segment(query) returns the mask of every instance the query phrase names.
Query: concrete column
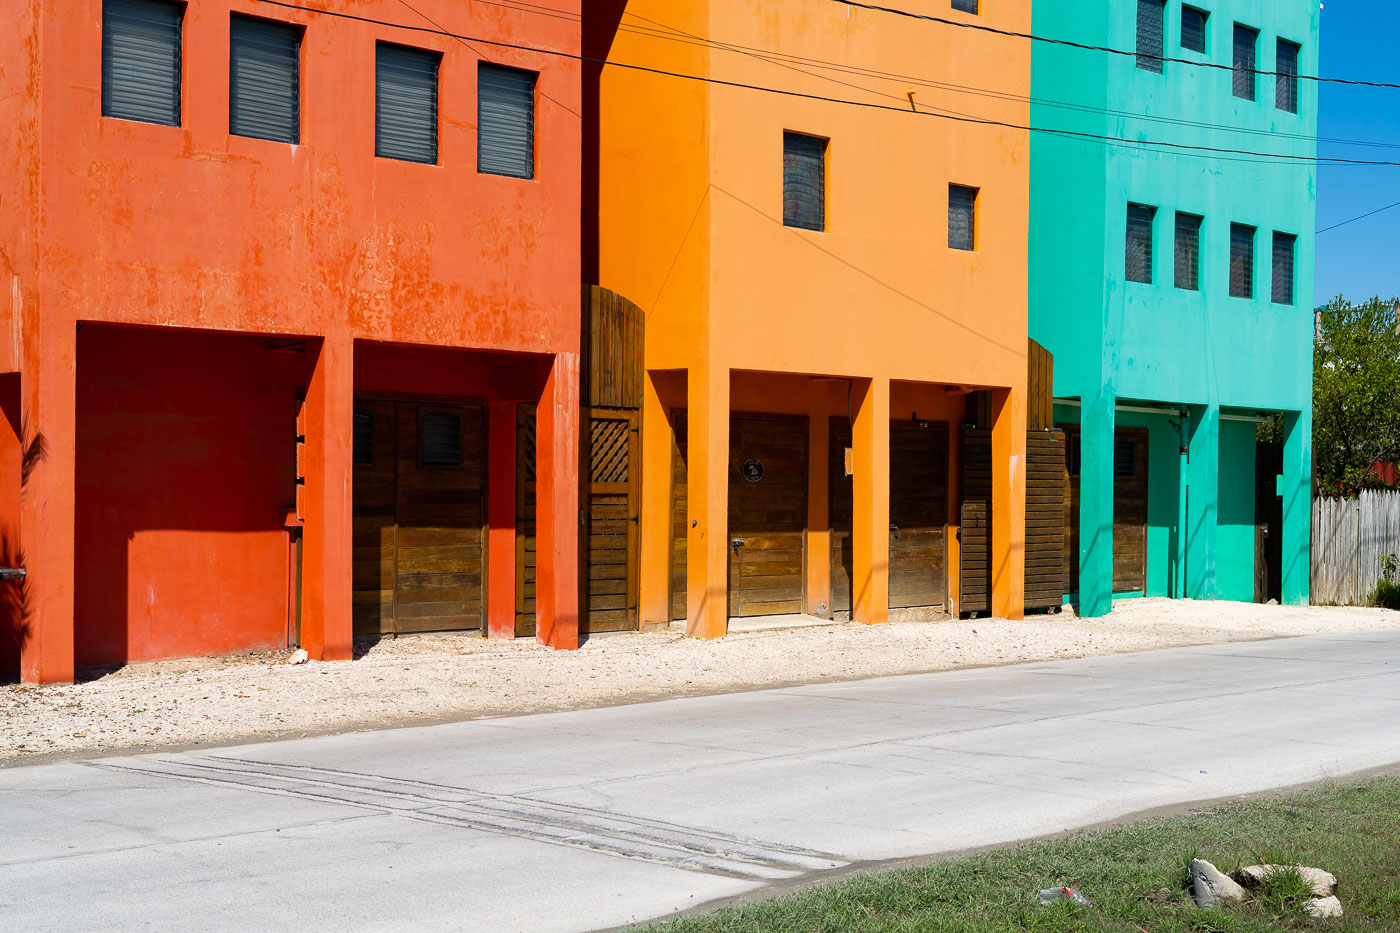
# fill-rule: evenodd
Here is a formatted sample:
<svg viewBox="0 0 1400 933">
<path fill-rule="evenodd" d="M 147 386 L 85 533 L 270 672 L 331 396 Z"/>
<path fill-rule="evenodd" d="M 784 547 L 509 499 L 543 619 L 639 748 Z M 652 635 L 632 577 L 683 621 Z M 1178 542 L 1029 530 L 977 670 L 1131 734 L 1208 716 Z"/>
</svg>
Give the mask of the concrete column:
<svg viewBox="0 0 1400 933">
<path fill-rule="evenodd" d="M 887 377 L 876 377 L 868 380 L 855 380 L 852 389 L 854 413 L 853 434 L 853 482 L 852 620 L 868 624 L 888 622 L 889 576 L 890 383 Z"/>
<path fill-rule="evenodd" d="M 337 333 L 322 338 L 297 428 L 304 439 L 302 514 L 304 520 L 302 615 L 301 645 L 314 660 L 349 660 L 353 654 L 352 582 L 353 476 L 352 428 L 353 424 L 353 341 L 347 333 Z"/>
<path fill-rule="evenodd" d="M 1282 485 L 1283 510 L 1281 576 L 1281 602 L 1286 605 L 1307 605 L 1310 601 L 1312 422 L 1311 409 L 1286 414 L 1284 418 L 1284 435 Z"/>
<path fill-rule="evenodd" d="M 487 479 L 488 559 L 487 603 L 488 637 L 513 638 L 515 634 L 516 599 L 516 536 L 515 531 L 517 466 L 516 462 L 517 402 L 493 400 L 488 407 L 487 449 L 488 471 Z"/>
<path fill-rule="evenodd" d="M 1078 614 L 1082 617 L 1098 617 L 1108 614 L 1112 609 L 1114 468 L 1115 396 L 1105 391 L 1093 397 L 1084 397 L 1081 413 L 1080 458 L 1080 526 L 1079 555 L 1080 565 Z"/>
<path fill-rule="evenodd" d="M 639 623 L 645 625 L 669 623 L 670 609 L 671 497 L 674 433 L 652 376 L 649 372 L 644 376 L 641 439 L 642 457 L 639 562 Z"/>
<path fill-rule="evenodd" d="M 805 611 L 809 614 L 827 618 L 831 616 L 829 485 L 829 437 L 830 420 L 826 403 L 826 394 L 813 391 L 811 395 L 813 402 L 809 417 L 806 590 Z"/>
<path fill-rule="evenodd" d="M 1193 599 L 1215 599 L 1218 595 L 1216 570 L 1219 491 L 1219 438 L 1220 412 L 1217 404 L 1190 407 L 1187 477 L 1186 576 L 1186 595 Z"/>
<path fill-rule="evenodd" d="M 992 547 L 991 560 L 992 614 L 1001 618 L 1019 620 L 1024 614 L 1027 411 L 1024 390 L 997 390 L 989 393 L 992 424 Z"/>
<path fill-rule="evenodd" d="M 727 634 L 728 612 L 728 474 L 730 415 L 730 376 L 728 368 L 705 362 L 690 369 L 687 387 L 688 405 L 687 634 L 699 638 L 717 638 Z"/>
<path fill-rule="evenodd" d="M 75 669 L 74 620 L 74 567 L 77 344 L 75 323 L 56 313 L 39 322 L 36 306 L 27 307 L 22 349 L 21 414 L 22 477 L 21 482 L 19 548 L 28 577 L 23 581 L 19 630 L 21 680 L 30 683 L 72 682 Z"/>
<path fill-rule="evenodd" d="M 558 649 L 577 649 L 579 632 L 579 489 L 580 363 L 578 353 L 556 354 L 546 378 L 537 413 L 537 642 Z"/>
</svg>

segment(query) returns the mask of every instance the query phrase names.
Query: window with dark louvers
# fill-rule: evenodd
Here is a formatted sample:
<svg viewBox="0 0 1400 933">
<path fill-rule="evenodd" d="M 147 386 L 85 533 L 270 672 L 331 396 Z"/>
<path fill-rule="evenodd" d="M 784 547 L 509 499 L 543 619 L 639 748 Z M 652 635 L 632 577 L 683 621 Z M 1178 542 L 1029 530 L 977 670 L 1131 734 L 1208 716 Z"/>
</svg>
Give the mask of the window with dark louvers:
<svg viewBox="0 0 1400 933">
<path fill-rule="evenodd" d="M 164 0 L 104 0 L 102 8 L 102 115 L 110 117 L 173 126 L 181 124 L 181 61 L 183 4 Z"/>
<path fill-rule="evenodd" d="M 423 466 L 459 466 L 461 462 L 461 419 L 459 414 L 452 412 L 424 411 L 421 417 L 420 431 L 421 435 L 421 447 L 420 458 Z"/>
<path fill-rule="evenodd" d="M 1174 269 L 1175 288 L 1194 291 L 1199 290 L 1199 281 L 1200 231 L 1203 218 L 1197 215 L 1178 212 L 1175 218 Z"/>
<path fill-rule="evenodd" d="M 381 42 L 376 45 L 376 122 L 375 155 L 381 157 L 436 165 L 438 142 L 438 72 L 442 56 L 435 52 Z"/>
<path fill-rule="evenodd" d="M 828 141 L 823 138 L 792 132 L 784 132 L 783 206 L 785 226 L 816 231 L 825 231 L 825 158 Z"/>
<path fill-rule="evenodd" d="M 1296 114 L 1298 110 L 1298 70 L 1300 45 L 1280 38 L 1277 42 L 1276 74 L 1276 105 L 1277 109 Z"/>
<path fill-rule="evenodd" d="M 1137 11 L 1136 42 L 1137 68 L 1157 73 L 1163 73 L 1165 4 L 1165 0 L 1138 0 Z"/>
<path fill-rule="evenodd" d="M 1148 283 L 1153 282 L 1153 224 L 1156 208 L 1137 204 L 1129 204 L 1127 208 L 1126 233 L 1125 276 L 1129 282 Z"/>
<path fill-rule="evenodd" d="M 1229 279 L 1229 293 L 1232 297 L 1254 298 L 1254 245 L 1256 228 L 1240 224 L 1231 224 Z"/>
<path fill-rule="evenodd" d="M 1252 101 L 1256 99 L 1256 51 L 1258 31 L 1237 23 L 1234 27 L 1232 89 L 1235 97 Z"/>
<path fill-rule="evenodd" d="M 478 172 L 529 179 L 534 177 L 534 121 L 536 73 L 482 62 L 478 67 Z"/>
<path fill-rule="evenodd" d="M 1272 301 L 1277 304 L 1290 305 L 1294 304 L 1294 279 L 1296 236 L 1276 231 L 1273 235 L 1272 254 Z"/>
<path fill-rule="evenodd" d="M 976 223 L 976 202 L 979 189 L 960 185 L 949 185 L 948 248 L 971 251 L 975 249 Z"/>
<path fill-rule="evenodd" d="M 1205 11 L 1189 6 L 1183 6 L 1181 12 L 1181 45 L 1183 49 L 1199 53 L 1206 53 L 1206 29 L 1209 14 Z"/>
<path fill-rule="evenodd" d="M 302 27 L 233 13 L 230 24 L 229 130 L 231 134 L 294 144 L 299 143 L 299 64 Z"/>
<path fill-rule="evenodd" d="M 374 433 L 374 413 L 372 409 L 353 409 L 352 457 L 354 465 L 372 465 L 374 461 L 373 453 Z"/>
<path fill-rule="evenodd" d="M 952 0 L 952 9 L 963 12 L 974 14 L 978 14 L 978 0 Z"/>
</svg>

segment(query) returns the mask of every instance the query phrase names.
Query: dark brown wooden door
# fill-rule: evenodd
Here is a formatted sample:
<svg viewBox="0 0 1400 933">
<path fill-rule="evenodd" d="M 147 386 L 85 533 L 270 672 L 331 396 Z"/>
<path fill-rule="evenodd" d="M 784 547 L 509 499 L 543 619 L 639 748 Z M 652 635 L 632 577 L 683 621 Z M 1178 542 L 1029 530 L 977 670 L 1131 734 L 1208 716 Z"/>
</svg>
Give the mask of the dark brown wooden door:
<svg viewBox="0 0 1400 933">
<path fill-rule="evenodd" d="M 673 433 L 671 516 L 670 586 L 671 618 L 675 620 L 685 620 L 687 616 L 688 479 L 687 462 L 688 419 L 685 410 L 676 410 L 671 413 L 671 425 Z"/>
<path fill-rule="evenodd" d="M 586 435 L 589 449 L 584 538 L 586 553 L 583 594 L 583 628 L 588 632 L 624 631 L 637 629 L 637 555 L 639 539 L 639 477 L 635 465 L 639 462 L 640 412 L 594 408 L 588 412 Z"/>
<path fill-rule="evenodd" d="M 352 545 L 353 631 L 358 635 L 390 633 L 394 632 L 394 600 L 397 527 L 395 512 L 395 488 L 397 468 L 395 402 L 356 399 L 354 407 L 353 451 L 353 518 Z"/>
<path fill-rule="evenodd" d="M 521 403 L 517 405 L 516 444 L 516 533 L 515 537 L 516 585 L 515 601 L 516 611 L 515 634 L 518 638 L 536 635 L 536 605 L 537 529 L 536 525 L 537 465 L 536 441 L 537 407 L 534 403 Z"/>
<path fill-rule="evenodd" d="M 829 423 L 828 494 L 830 537 L 830 576 L 831 598 L 830 609 L 832 613 L 849 613 L 852 608 L 853 549 L 852 540 L 853 516 L 853 488 L 852 477 L 846 473 L 846 450 L 852 446 L 852 433 L 850 421 L 844 417 L 832 416 Z"/>
<path fill-rule="evenodd" d="M 1115 432 L 1114 457 L 1113 536 L 1113 592 L 1145 591 L 1148 476 L 1148 432 L 1144 429 L 1122 428 Z M 1064 426 L 1066 437 L 1066 457 L 1069 491 L 1065 513 L 1065 574 L 1068 590 L 1077 593 L 1079 589 L 1079 566 L 1082 451 L 1080 432 L 1077 426 Z"/>
<path fill-rule="evenodd" d="M 961 452 L 962 502 L 960 514 L 960 590 L 958 606 L 960 613 L 989 612 L 991 608 L 992 476 L 992 439 L 990 430 L 964 427 Z"/>
<path fill-rule="evenodd" d="M 808 426 L 806 418 L 743 415 L 731 418 L 729 469 L 729 613 L 731 617 L 799 613 L 804 610 L 805 546 Z"/>
<path fill-rule="evenodd" d="M 1066 501 L 1068 497 L 1068 483 L 1066 469 L 1066 439 L 1064 431 L 1029 431 L 1027 441 L 1027 484 L 1025 573 L 1024 600 L 1027 609 L 1059 608 L 1067 591 L 1065 570 Z"/>
<path fill-rule="evenodd" d="M 916 422 L 894 421 L 890 429 L 890 474 L 889 609 L 933 607 L 943 609 L 947 605 L 946 551 L 949 445 L 948 424 L 943 422 Z"/>
</svg>

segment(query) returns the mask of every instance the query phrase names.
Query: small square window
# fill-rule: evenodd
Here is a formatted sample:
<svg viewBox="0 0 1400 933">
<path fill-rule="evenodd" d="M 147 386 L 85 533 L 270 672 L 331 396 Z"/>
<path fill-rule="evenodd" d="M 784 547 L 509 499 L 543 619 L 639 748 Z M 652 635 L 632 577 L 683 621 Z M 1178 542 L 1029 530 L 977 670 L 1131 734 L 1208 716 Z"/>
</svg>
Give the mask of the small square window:
<svg viewBox="0 0 1400 933">
<path fill-rule="evenodd" d="M 536 73 L 484 63 L 479 64 L 478 81 L 478 172 L 529 179 L 534 177 L 534 113 Z"/>
<path fill-rule="evenodd" d="M 1203 54 L 1207 52 L 1207 27 L 1209 12 L 1190 6 L 1183 6 L 1181 12 L 1181 47 L 1186 50 Z"/>
<path fill-rule="evenodd" d="M 302 27 L 233 13 L 230 24 L 229 130 L 231 134 L 293 144 L 299 143 L 299 65 Z"/>
<path fill-rule="evenodd" d="M 978 0 L 952 0 L 951 6 L 953 10 L 973 14 L 978 14 L 979 10 L 979 5 Z"/>
<path fill-rule="evenodd" d="M 1229 280 L 1229 292 L 1232 297 L 1250 299 L 1254 297 L 1254 248 L 1256 227 L 1239 224 L 1231 224 Z"/>
<path fill-rule="evenodd" d="M 376 47 L 376 99 L 375 154 L 379 157 L 436 165 L 438 156 L 438 72 L 442 56 L 436 52 L 380 42 Z"/>
<path fill-rule="evenodd" d="M 960 185 L 949 185 L 948 242 L 949 248 L 970 251 L 975 249 L 976 221 L 976 203 L 979 189 Z"/>
<path fill-rule="evenodd" d="M 1156 207 L 1136 204 L 1129 204 L 1127 208 L 1126 230 L 1125 275 L 1128 281 L 1149 284 L 1153 281 L 1153 225 Z"/>
<path fill-rule="evenodd" d="M 421 414 L 420 431 L 420 458 L 423 466 L 455 467 L 461 465 L 461 417 L 457 412 L 425 411 Z"/>
<path fill-rule="evenodd" d="M 170 126 L 181 125 L 182 26 L 185 4 L 161 0 L 104 0 L 102 7 L 102 76 L 101 111 L 103 116 Z"/>
<path fill-rule="evenodd" d="M 825 138 L 792 132 L 784 132 L 783 194 L 783 213 L 785 226 L 816 231 L 825 231 L 825 158 L 828 142 Z"/>
</svg>

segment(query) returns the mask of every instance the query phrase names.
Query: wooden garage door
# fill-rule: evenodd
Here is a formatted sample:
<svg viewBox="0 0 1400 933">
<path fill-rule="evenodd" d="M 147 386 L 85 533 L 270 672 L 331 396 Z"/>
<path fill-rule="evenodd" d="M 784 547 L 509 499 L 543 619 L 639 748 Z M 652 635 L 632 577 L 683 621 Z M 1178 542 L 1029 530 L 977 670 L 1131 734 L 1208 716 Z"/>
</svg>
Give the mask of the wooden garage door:
<svg viewBox="0 0 1400 933">
<path fill-rule="evenodd" d="M 1113 592 L 1145 591 L 1148 476 L 1148 433 L 1146 429 L 1122 428 L 1115 432 L 1114 454 L 1113 539 Z M 1070 493 L 1065 513 L 1065 571 L 1070 591 L 1079 591 L 1080 517 L 1082 456 L 1080 431 L 1077 426 L 1065 426 Z"/>
<path fill-rule="evenodd" d="M 890 483 L 889 608 L 944 607 L 947 599 L 946 556 L 949 438 L 947 422 L 891 422 L 890 437 Z"/>
<path fill-rule="evenodd" d="M 731 617 L 799 613 L 803 611 L 805 564 L 807 418 L 746 415 L 731 417 L 729 468 L 729 613 Z"/>
<path fill-rule="evenodd" d="M 355 404 L 354 617 L 356 634 L 481 629 L 484 625 L 485 412 L 482 404 L 465 402 L 415 402 L 357 399 Z"/>
</svg>

